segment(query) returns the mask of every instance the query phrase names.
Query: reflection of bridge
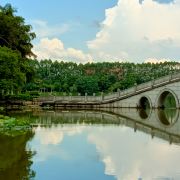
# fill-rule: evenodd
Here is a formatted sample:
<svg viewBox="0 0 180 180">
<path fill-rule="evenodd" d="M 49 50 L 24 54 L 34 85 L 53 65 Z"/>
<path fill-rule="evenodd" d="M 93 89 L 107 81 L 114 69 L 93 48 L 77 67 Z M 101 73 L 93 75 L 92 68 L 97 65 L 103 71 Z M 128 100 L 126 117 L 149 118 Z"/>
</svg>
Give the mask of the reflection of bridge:
<svg viewBox="0 0 180 180">
<path fill-rule="evenodd" d="M 132 88 L 107 95 L 95 96 L 58 96 L 42 97 L 35 100 L 39 102 L 43 105 L 41 106 L 51 105 L 57 107 L 76 107 L 91 108 L 114 107 L 134 107 L 132 108 L 144 106 L 144 104 L 148 103 L 150 107 L 154 108 L 163 107 L 164 105 L 165 98 L 170 94 L 174 97 L 177 109 L 178 108 L 180 107 L 179 99 L 180 101 L 180 74 L 172 74 L 174 75 L 169 75 L 149 82 L 132 87 Z"/>
<path fill-rule="evenodd" d="M 34 113 L 35 116 L 41 116 L 37 118 L 34 124 L 36 126 L 40 125 L 41 126 L 49 126 L 57 124 L 63 124 L 68 123 L 77 124 L 75 123 L 82 124 L 80 123 L 87 124 L 115 124 L 123 126 L 124 125 L 133 128 L 135 132 L 138 131 L 142 131 L 152 136 L 152 138 L 155 136 L 163 139 L 169 141 L 169 143 L 180 143 L 180 118 L 178 109 L 175 111 L 172 117 L 166 117 L 168 122 L 164 121 L 163 117 L 159 116 L 159 110 L 152 110 L 145 119 L 137 109 L 122 109 L 114 108 L 112 109 L 103 109 L 106 111 L 99 111 L 101 112 L 95 111 L 53 111 L 45 112 L 43 111 L 39 113 Z"/>
</svg>

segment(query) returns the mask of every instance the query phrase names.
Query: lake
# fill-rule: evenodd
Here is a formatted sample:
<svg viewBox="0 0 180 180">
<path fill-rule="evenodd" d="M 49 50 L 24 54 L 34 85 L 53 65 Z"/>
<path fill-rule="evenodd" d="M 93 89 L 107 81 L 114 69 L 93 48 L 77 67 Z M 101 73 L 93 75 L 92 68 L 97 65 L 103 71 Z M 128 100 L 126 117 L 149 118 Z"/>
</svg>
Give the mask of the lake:
<svg viewBox="0 0 180 180">
<path fill-rule="evenodd" d="M 8 115 L 19 118 L 27 118 L 32 120 L 33 130 L 34 131 L 15 136 L 11 135 L 0 135 L 0 179 L 5 180 L 33 179 L 38 180 L 112 180 L 116 179 L 121 180 L 180 180 L 180 119 L 178 110 L 171 109 L 164 111 L 153 110 L 121 109 L 104 109 L 103 111 L 71 110 L 44 111 L 36 109 L 32 111 L 14 111 L 8 112 Z"/>
</svg>

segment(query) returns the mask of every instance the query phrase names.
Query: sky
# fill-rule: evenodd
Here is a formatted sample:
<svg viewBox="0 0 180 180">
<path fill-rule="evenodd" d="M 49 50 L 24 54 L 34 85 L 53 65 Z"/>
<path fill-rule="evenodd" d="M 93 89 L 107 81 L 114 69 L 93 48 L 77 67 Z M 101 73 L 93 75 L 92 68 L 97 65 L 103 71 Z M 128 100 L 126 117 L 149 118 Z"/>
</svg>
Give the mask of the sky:
<svg viewBox="0 0 180 180">
<path fill-rule="evenodd" d="M 32 25 L 33 30 L 37 35 L 36 39 L 32 42 L 34 46 L 33 51 L 38 57 L 38 59 L 46 59 L 72 61 L 80 63 L 110 61 L 129 61 L 137 63 L 153 61 L 156 62 L 168 60 L 175 61 L 179 61 L 180 53 L 180 23 L 179 19 L 180 15 L 180 0 L 96 0 L 87 1 L 81 0 L 55 0 L 51 1 L 45 0 L 32 1 L 12 0 L 1 0 L 0 5 L 10 4 L 17 9 L 17 14 L 25 18 L 25 22 Z"/>
</svg>

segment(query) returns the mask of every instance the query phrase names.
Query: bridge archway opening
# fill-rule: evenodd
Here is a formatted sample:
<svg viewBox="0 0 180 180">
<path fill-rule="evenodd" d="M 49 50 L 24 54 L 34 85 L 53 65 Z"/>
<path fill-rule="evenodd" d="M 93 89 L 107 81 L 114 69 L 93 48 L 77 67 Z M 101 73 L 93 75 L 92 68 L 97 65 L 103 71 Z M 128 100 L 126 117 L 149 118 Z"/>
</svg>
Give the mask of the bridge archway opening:
<svg viewBox="0 0 180 180">
<path fill-rule="evenodd" d="M 175 109 L 177 107 L 176 98 L 171 92 L 167 90 L 168 91 L 163 91 L 165 92 L 161 93 L 158 99 L 158 108 L 165 109 L 165 108 L 168 109 Z"/>
<path fill-rule="evenodd" d="M 139 103 L 139 107 L 142 109 L 149 109 L 150 107 L 150 102 L 148 98 L 144 96 L 140 98 Z"/>
<path fill-rule="evenodd" d="M 149 117 L 150 111 L 150 107 L 151 107 L 149 99 L 146 97 L 144 96 L 140 98 L 139 103 L 139 115 L 141 119 L 147 119 Z"/>
</svg>

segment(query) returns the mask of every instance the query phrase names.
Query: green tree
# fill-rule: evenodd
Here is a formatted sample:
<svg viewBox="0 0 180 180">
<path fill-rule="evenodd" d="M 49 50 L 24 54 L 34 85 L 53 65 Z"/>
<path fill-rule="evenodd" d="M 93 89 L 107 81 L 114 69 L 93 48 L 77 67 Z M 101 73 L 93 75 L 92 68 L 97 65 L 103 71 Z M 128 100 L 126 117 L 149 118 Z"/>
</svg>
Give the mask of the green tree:
<svg viewBox="0 0 180 180">
<path fill-rule="evenodd" d="M 100 92 L 99 91 L 98 83 L 96 79 L 91 77 L 82 77 L 78 79 L 77 82 L 77 91 L 83 95 L 86 93 L 89 93 L 87 94 L 92 95 L 94 93 Z"/>
<path fill-rule="evenodd" d="M 17 90 L 21 90 L 21 88 L 25 82 L 26 81 L 26 77 L 24 73 L 21 70 L 19 63 L 21 60 L 21 55 L 16 52 L 6 47 L 0 47 L 0 89 L 6 91 Z"/>
<path fill-rule="evenodd" d="M 31 27 L 30 25 L 26 25 L 23 17 L 14 15 L 16 11 L 10 4 L 6 4 L 4 7 L 0 6 L 0 46 L 4 46 L 8 47 L 13 50 L 20 52 L 20 53 L 23 58 L 29 56 L 35 56 L 31 50 L 33 46 L 31 43 L 31 42 L 35 37 L 35 33 L 31 32 Z"/>
</svg>

